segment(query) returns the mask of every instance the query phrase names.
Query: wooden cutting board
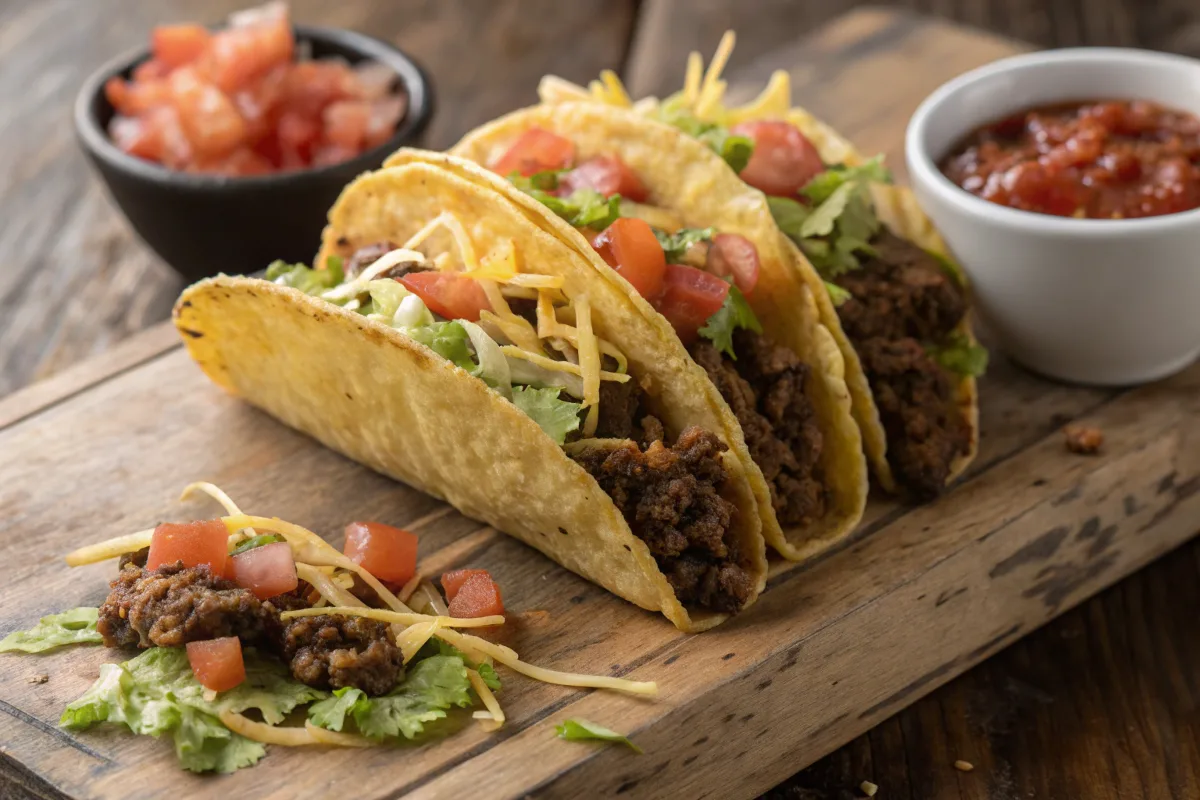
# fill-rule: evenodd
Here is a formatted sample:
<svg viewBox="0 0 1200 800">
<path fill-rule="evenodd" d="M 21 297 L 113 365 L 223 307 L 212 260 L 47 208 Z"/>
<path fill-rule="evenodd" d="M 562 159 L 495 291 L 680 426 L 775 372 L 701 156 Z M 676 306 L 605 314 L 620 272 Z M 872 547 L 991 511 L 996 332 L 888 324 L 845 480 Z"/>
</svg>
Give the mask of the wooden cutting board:
<svg viewBox="0 0 1200 800">
<path fill-rule="evenodd" d="M 1068 388 L 1036 379 L 997 357 L 982 387 L 981 453 L 967 480 L 935 504 L 909 509 L 875 497 L 859 532 L 841 549 L 803 568 L 779 563 L 759 604 L 734 622 L 700 636 L 683 636 L 661 618 L 621 602 L 514 541 L 428 498 L 343 459 L 213 388 L 180 350 L 170 329 L 155 328 L 93 362 L 0 401 L 0 528 L 7 579 L 0 587 L 0 633 L 32 625 L 42 614 L 102 602 L 112 563 L 68 572 L 59 556 L 77 545 L 168 520 L 212 514 L 212 506 L 174 502 L 183 485 L 198 478 L 218 482 L 251 513 L 282 516 L 340 540 L 340 528 L 352 518 L 379 519 L 418 531 L 427 575 L 455 566 L 485 566 L 498 576 L 514 621 L 507 642 L 536 664 L 659 681 L 661 696 L 655 701 L 552 687 L 503 672 L 507 727 L 491 736 L 470 725 L 453 737 L 419 748 L 290 751 L 274 746 L 261 764 L 226 777 L 195 777 L 179 769 L 168 743 L 100 729 L 73 736 L 55 727 L 63 706 L 94 681 L 100 664 L 117 656 L 101 648 L 80 648 L 43 656 L 0 655 L 0 777 L 48 797 L 279 797 L 434 798 L 485 793 L 489 797 L 753 797 L 1051 618 L 1179 544 L 1200 529 L 1200 366 L 1157 385 L 1126 392 Z M 1011 43 L 918 17 L 873 11 L 852 15 L 732 76 L 736 95 L 750 95 L 778 66 L 791 70 L 801 101 L 869 151 L 884 151 L 900 177 L 904 122 L 918 102 L 940 82 L 966 69 L 1017 51 Z M 567 716 L 585 718 L 631 734 L 646 754 L 558 741 L 552 727 Z M 1102 456 L 1068 454 L 1058 428 L 1072 419 L 1099 426 L 1107 438 Z"/>
</svg>

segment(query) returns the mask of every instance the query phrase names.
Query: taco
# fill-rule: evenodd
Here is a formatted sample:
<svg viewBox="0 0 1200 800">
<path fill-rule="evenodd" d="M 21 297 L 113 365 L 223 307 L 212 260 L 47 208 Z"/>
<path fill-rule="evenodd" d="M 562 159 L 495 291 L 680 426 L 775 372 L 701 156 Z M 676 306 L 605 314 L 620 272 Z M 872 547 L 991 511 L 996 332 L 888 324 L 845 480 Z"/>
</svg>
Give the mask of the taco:
<svg viewBox="0 0 1200 800">
<path fill-rule="evenodd" d="M 859 433 L 851 415 L 841 356 L 829 331 L 820 322 L 813 294 L 793 270 L 790 244 L 780 235 L 763 195 L 745 186 L 711 150 L 667 125 L 592 103 L 535 106 L 506 116 L 470 133 L 450 151 L 491 170 L 475 171 L 476 179 L 504 192 L 534 220 L 585 256 L 608 281 L 619 284 L 658 331 L 674 331 L 740 421 L 760 500 L 765 541 L 786 558 L 807 559 L 845 538 L 860 521 L 867 495 L 867 471 Z M 388 163 L 403 163 L 417 156 L 401 150 Z"/>
<path fill-rule="evenodd" d="M 616 76 L 608 71 L 586 89 L 548 75 L 538 88 L 544 103 L 576 103 L 585 99 L 624 108 L 672 125 L 713 148 L 746 183 L 766 193 L 776 222 L 792 242 L 800 274 L 814 294 L 823 324 L 831 331 L 845 360 L 845 378 L 869 459 L 883 488 L 922 499 L 933 497 L 963 472 L 976 454 L 978 441 L 977 377 L 986 368 L 987 352 L 974 340 L 969 321 L 969 297 L 964 276 L 909 190 L 893 185 L 879 158 L 864 159 L 849 142 L 801 108 L 792 106 L 788 73 L 777 71 L 759 97 L 741 108 L 722 105 L 726 85 L 719 76 L 735 41 L 732 32 L 725 35 L 706 73 L 699 53 L 690 54 L 684 90 L 660 102 L 650 97 L 633 103 Z"/>
<path fill-rule="evenodd" d="M 264 280 L 219 276 L 187 288 L 175 306 L 175 321 L 192 356 L 214 382 L 350 458 L 439 498 L 536 548 L 567 568 L 644 608 L 661 612 L 684 631 L 703 631 L 753 603 L 765 583 L 766 561 L 757 504 L 739 455 L 737 422 L 674 338 L 659 335 L 618 287 L 599 279 L 594 269 L 563 243 L 533 225 L 510 202 L 445 170 L 423 163 L 363 175 L 346 188 L 331 211 L 319 269 L 275 263 Z"/>
</svg>

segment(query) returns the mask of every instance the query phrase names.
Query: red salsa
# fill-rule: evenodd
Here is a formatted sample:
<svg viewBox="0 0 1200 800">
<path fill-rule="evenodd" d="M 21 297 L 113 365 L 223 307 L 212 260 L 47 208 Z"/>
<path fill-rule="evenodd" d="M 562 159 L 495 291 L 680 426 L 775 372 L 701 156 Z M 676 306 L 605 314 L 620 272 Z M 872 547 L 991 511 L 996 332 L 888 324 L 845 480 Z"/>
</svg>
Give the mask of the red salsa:
<svg viewBox="0 0 1200 800">
<path fill-rule="evenodd" d="M 956 147 L 940 166 L 943 173 L 963 189 L 1000 205 L 1045 214 L 1095 219 L 1137 218 L 1170 214 L 1200 207 L 1200 118 L 1144 100 L 1075 102 L 1035 108 L 981 127 Z"/>
</svg>

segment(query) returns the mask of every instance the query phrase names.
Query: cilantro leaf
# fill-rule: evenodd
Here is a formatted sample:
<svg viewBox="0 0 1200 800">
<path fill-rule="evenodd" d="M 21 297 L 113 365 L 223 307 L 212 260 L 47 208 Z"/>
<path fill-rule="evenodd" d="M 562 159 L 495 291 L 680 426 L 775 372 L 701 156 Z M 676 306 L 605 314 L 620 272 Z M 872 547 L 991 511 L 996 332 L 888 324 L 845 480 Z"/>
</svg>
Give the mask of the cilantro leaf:
<svg viewBox="0 0 1200 800">
<path fill-rule="evenodd" d="M 825 280 L 824 284 L 832 302 L 835 307 L 839 307 L 852 298 L 852 294 L 838 285 Z"/>
<path fill-rule="evenodd" d="M 619 217 L 620 196 L 615 194 L 607 198 L 596 190 L 588 188 L 579 188 L 564 198 L 551 193 L 558 189 L 561 172 L 543 171 L 527 177 L 515 172 L 508 176 L 508 180 L 517 188 L 537 200 L 574 227 L 587 227 L 596 230 L 603 230 Z"/>
<path fill-rule="evenodd" d="M 762 327 L 744 296 L 736 286 L 731 286 L 722 307 L 709 318 L 704 326 L 699 329 L 700 335 L 711 340 L 718 351 L 723 352 L 736 360 L 732 339 L 734 331 L 738 328 L 745 328 L 758 333 L 762 333 Z"/>
<path fill-rule="evenodd" d="M 638 754 L 642 754 L 642 750 L 627 737 L 610 729 L 583 719 L 567 719 L 562 723 L 555 726 L 556 735 L 565 740 L 574 741 L 596 740 L 624 744 Z"/>
<path fill-rule="evenodd" d="M 479 664 L 476 670 L 486 685 L 494 692 L 500 691 L 502 686 L 500 678 L 491 664 L 485 662 Z"/>
<path fill-rule="evenodd" d="M 274 543 L 282 542 L 286 541 L 284 537 L 278 534 L 261 534 L 242 541 L 238 543 L 229 555 L 234 556 L 255 548 Z"/>
<path fill-rule="evenodd" d="M 331 256 L 326 262 L 326 269 L 322 270 L 313 269 L 303 264 L 288 264 L 282 260 L 278 260 L 269 265 L 266 271 L 266 279 L 281 285 L 295 288 L 307 294 L 318 294 L 342 283 L 344 276 L 341 258 Z"/>
<path fill-rule="evenodd" d="M 341 730 L 349 717 L 362 735 L 376 739 L 402 737 L 412 739 L 423 732 L 426 724 L 444 718 L 451 706 L 468 707 L 473 704 L 466 666 L 460 657 L 448 655 L 434 655 L 410 664 L 407 676 L 392 692 L 385 696 L 370 698 L 358 689 L 349 688 L 336 691 L 333 697 L 314 704 L 309 710 L 309 720 L 315 725 L 333 730 Z"/>
<path fill-rule="evenodd" d="M 933 345 L 927 345 L 926 350 L 942 367 L 951 372 L 964 377 L 981 377 L 985 372 L 988 364 L 989 356 L 986 348 L 972 342 L 965 334 L 955 332 L 941 342 Z"/>
<path fill-rule="evenodd" d="M 101 642 L 103 638 L 96 629 L 98 617 L 98 608 L 80 607 L 58 614 L 42 617 L 36 626 L 26 631 L 18 631 L 11 633 L 0 640 L 0 652 L 19 651 L 29 653 L 36 653 L 71 644 Z"/>
<path fill-rule="evenodd" d="M 461 368 L 472 372 L 477 366 L 472 356 L 469 336 L 465 328 L 456 321 L 444 321 L 405 330 L 409 336 Z"/>
<path fill-rule="evenodd" d="M 668 263 L 678 263 L 692 246 L 697 243 L 711 240 L 716 233 L 715 228 L 710 227 L 702 229 L 684 228 L 669 234 L 657 228 L 652 228 L 653 232 L 663 249 Z"/>
<path fill-rule="evenodd" d="M 579 416 L 582 404 L 559 399 L 560 389 L 556 387 L 536 388 L 525 386 L 515 386 L 513 390 L 512 402 L 515 406 L 532 419 L 558 444 L 563 444 L 567 434 L 578 429 L 580 423 Z"/>
</svg>

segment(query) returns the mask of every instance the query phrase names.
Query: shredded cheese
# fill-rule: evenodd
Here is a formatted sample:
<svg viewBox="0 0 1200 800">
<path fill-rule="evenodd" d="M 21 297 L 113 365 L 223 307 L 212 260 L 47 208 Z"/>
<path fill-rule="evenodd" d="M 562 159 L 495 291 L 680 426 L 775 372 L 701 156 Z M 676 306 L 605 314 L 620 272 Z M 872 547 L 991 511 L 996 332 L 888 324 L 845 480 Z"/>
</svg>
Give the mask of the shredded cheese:
<svg viewBox="0 0 1200 800">
<path fill-rule="evenodd" d="M 600 80 L 607 92 L 607 100 L 609 104 L 624 107 L 628 107 L 633 104 L 620 78 L 612 70 L 604 69 L 600 75 Z"/>
<path fill-rule="evenodd" d="M 501 706 L 490 688 L 475 669 L 467 669 L 467 676 L 472 687 L 479 696 L 487 710 L 483 712 L 474 712 L 473 718 L 480 720 L 485 730 L 490 731 L 498 730 L 505 721 L 505 716 Z"/>
<path fill-rule="evenodd" d="M 584 436 L 594 435 L 598 421 L 598 406 L 600 398 L 601 366 L 599 348 L 592 327 L 590 303 L 585 295 L 575 299 L 576 327 L 578 338 L 576 345 L 579 355 L 579 366 L 583 383 L 584 405 L 589 408 L 584 428 Z M 627 381 L 629 376 L 624 376 Z"/>
<path fill-rule="evenodd" d="M 440 626 L 439 617 L 435 617 L 424 621 L 411 625 L 396 637 L 396 643 L 401 651 L 403 658 L 403 663 L 407 664 L 433 636 Z"/>
<path fill-rule="evenodd" d="M 76 549 L 65 556 L 66 563 L 72 567 L 76 567 L 94 563 L 118 557 L 125 554 L 135 552 L 149 546 L 154 530 L 147 529 Z"/>
<path fill-rule="evenodd" d="M 251 720 L 240 714 L 226 710 L 219 712 L 219 720 L 232 731 L 247 738 L 260 743 L 287 746 L 301 746 L 319 743 L 306 728 L 275 726 Z"/>
<path fill-rule="evenodd" d="M 429 615 L 412 612 L 408 613 L 394 612 L 382 609 L 369 608 L 359 605 L 331 607 L 322 610 L 320 614 L 330 614 L 361 617 L 389 623 L 411 626 L 437 620 L 439 627 L 464 628 L 485 627 L 505 624 L 505 618 L 499 614 L 475 618 L 458 618 L 445 615 Z M 312 609 L 296 609 L 283 612 L 280 617 L 285 620 L 294 618 L 319 615 Z"/>
<path fill-rule="evenodd" d="M 414 596 L 417 597 L 419 606 L 425 608 L 429 608 L 435 615 L 442 616 L 449 616 L 449 611 L 438 590 L 429 581 L 425 581 L 419 586 L 417 591 Z"/>
<path fill-rule="evenodd" d="M 188 484 L 180 494 L 179 501 L 183 502 L 189 499 L 194 492 L 198 491 L 208 495 L 218 502 L 230 516 L 243 513 L 234 501 L 221 489 L 212 483 L 200 481 Z"/>
<path fill-rule="evenodd" d="M 552 359 L 545 356 L 527 352 L 511 345 L 505 345 L 500 347 L 501 352 L 508 356 L 525 360 L 552 371 L 560 371 L 584 378 L 583 368 L 580 364 Z M 598 371 L 599 380 L 608 380 L 620 383 L 628 382 L 631 378 L 629 374 L 605 371 Z"/>
<path fill-rule="evenodd" d="M 317 743 L 343 747 L 375 747 L 377 743 L 365 737 L 349 733 L 331 731 L 315 725 L 310 721 L 306 719 L 304 728 Z"/>
<path fill-rule="evenodd" d="M 398 264 L 412 262 L 423 263 L 427 260 L 424 255 L 417 251 L 405 248 L 397 248 L 386 253 L 367 267 L 354 279 L 321 293 L 322 298 L 330 300 L 343 300 L 351 298 L 354 305 L 350 310 L 358 307 L 357 297 L 367 291 L 367 284 L 385 272 Z"/>
<path fill-rule="evenodd" d="M 400 249 L 414 249 L 422 244 L 440 227 L 445 228 L 452 236 L 459 250 L 460 257 L 467 271 L 476 270 L 480 267 L 474 247 L 460 220 L 449 212 L 443 212 L 427 223 L 411 237 Z M 438 267 L 444 269 L 444 263 Z"/>
<path fill-rule="evenodd" d="M 334 607 L 366 607 L 361 601 L 345 589 L 335 583 L 332 578 L 313 566 L 303 563 L 297 563 L 296 568 L 298 577 L 313 586 L 321 596 L 325 600 Z M 329 609 L 321 609 L 319 613 L 327 613 Z"/>
<path fill-rule="evenodd" d="M 688 55 L 683 93 L 684 100 L 688 107 L 694 107 L 699 98 L 700 88 L 703 77 L 703 56 L 698 52 L 693 51 Z"/>
<path fill-rule="evenodd" d="M 759 96 L 745 105 L 728 111 L 724 117 L 724 123 L 731 126 L 745 121 L 783 117 L 791 110 L 791 99 L 790 76 L 785 70 L 777 70 L 772 75 L 768 83 Z"/>
<path fill-rule="evenodd" d="M 705 75 L 694 108 L 696 115 L 702 119 L 706 119 L 704 112 L 711 107 L 719 104 L 725 87 L 724 82 L 718 79 L 726 65 L 734 47 L 736 37 L 732 30 L 727 30 L 721 40 Z"/>
<path fill-rule="evenodd" d="M 412 595 L 422 580 L 420 572 L 414 574 L 412 578 L 403 586 L 397 594 L 397 598 L 402 602 L 407 604 Z"/>
</svg>

